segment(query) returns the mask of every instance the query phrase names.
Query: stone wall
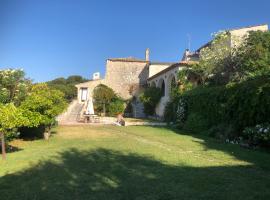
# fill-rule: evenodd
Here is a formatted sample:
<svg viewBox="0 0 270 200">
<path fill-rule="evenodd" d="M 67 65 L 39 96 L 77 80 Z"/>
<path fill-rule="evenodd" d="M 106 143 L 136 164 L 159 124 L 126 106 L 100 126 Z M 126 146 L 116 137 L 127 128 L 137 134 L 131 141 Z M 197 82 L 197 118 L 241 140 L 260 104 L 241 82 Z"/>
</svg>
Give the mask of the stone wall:
<svg viewBox="0 0 270 200">
<path fill-rule="evenodd" d="M 254 26 L 230 30 L 231 38 L 231 47 L 236 47 L 241 44 L 250 31 L 268 31 L 268 25 L 266 24 L 262 25 Z"/>
<path fill-rule="evenodd" d="M 122 97 L 125 99 L 131 98 L 132 97 L 130 89 L 134 88 L 132 89 L 138 90 L 139 88 L 147 83 L 148 73 L 149 75 L 148 66 L 148 62 L 144 62 L 140 61 L 137 62 L 133 61 L 121 61 L 107 60 L 106 69 L 106 73 L 104 81 L 104 84 L 108 85 L 110 87 L 117 93 Z M 137 94 L 137 92 L 133 90 L 133 93 Z"/>
</svg>

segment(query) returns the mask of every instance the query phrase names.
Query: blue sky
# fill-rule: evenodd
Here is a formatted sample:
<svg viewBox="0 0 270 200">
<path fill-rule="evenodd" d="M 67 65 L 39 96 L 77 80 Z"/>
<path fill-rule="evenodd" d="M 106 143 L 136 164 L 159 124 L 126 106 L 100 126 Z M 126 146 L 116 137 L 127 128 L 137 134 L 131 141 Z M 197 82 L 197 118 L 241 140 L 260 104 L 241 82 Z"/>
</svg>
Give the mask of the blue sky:
<svg viewBox="0 0 270 200">
<path fill-rule="evenodd" d="M 195 49 L 211 39 L 211 33 L 230 28 L 266 23 L 270 24 L 270 0 L 225 0 L 221 1 L 213 0 L 191 0 L 187 1 L 171 0 L 71 0 L 0 0 L 0 69 L 9 67 L 16 68 L 23 68 L 29 77 L 37 82 L 50 80 L 59 77 L 65 77 L 76 74 L 90 78 L 93 72 L 99 71 L 104 75 L 106 58 L 134 56 L 143 59 L 145 48 L 150 47 L 150 59 L 154 61 L 175 62 L 180 60 L 184 49 L 188 47 L 188 34 L 191 38 L 191 49 Z"/>
</svg>

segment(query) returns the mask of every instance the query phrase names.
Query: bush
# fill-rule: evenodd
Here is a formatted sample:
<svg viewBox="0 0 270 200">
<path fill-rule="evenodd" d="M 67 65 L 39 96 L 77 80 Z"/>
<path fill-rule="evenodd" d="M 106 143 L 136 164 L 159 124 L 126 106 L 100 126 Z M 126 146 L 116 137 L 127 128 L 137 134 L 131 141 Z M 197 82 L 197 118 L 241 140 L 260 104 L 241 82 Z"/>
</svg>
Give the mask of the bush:
<svg viewBox="0 0 270 200">
<path fill-rule="evenodd" d="M 124 112 L 125 108 L 124 102 L 120 100 L 116 100 L 116 101 L 110 103 L 108 107 L 108 112 L 109 116 L 117 116 L 115 115 L 120 114 Z"/>
<path fill-rule="evenodd" d="M 196 89 L 186 92 L 181 96 L 185 99 L 187 103 L 188 115 L 195 113 L 201 116 L 203 118 L 208 120 L 209 128 L 220 124 L 231 124 L 235 128 L 235 132 L 241 133 L 244 128 L 269 121 L 270 121 L 270 76 L 261 76 L 240 83 L 228 86 L 212 87 L 197 87 Z"/>
<path fill-rule="evenodd" d="M 169 101 L 166 105 L 164 113 L 164 118 L 167 123 L 174 122 L 175 124 L 176 120 L 176 113 L 175 111 L 177 107 L 176 101 Z"/>
<path fill-rule="evenodd" d="M 155 114 L 155 110 L 156 106 L 159 102 L 162 96 L 162 92 L 160 88 L 152 87 L 148 87 L 150 88 L 146 88 L 144 92 L 139 97 L 141 102 L 143 103 L 144 107 L 144 113 L 147 115 L 153 115 Z"/>
<path fill-rule="evenodd" d="M 133 110 L 132 101 L 130 100 L 126 102 L 126 106 L 124 112 L 125 116 L 127 117 L 131 117 L 133 114 Z"/>
<path fill-rule="evenodd" d="M 211 137 L 213 137 L 224 141 L 227 140 L 231 141 L 235 139 L 235 135 L 236 135 L 234 130 L 235 130 L 233 126 L 228 124 L 220 123 L 222 124 L 220 124 L 213 126 L 205 132 Z"/>
<path fill-rule="evenodd" d="M 259 124 L 253 127 L 248 127 L 244 129 L 243 134 L 244 138 L 248 140 L 249 145 L 256 146 L 258 145 L 263 146 L 270 146 L 270 123 L 262 123 L 264 124 Z"/>
<path fill-rule="evenodd" d="M 197 113 L 193 113 L 189 115 L 183 127 L 185 129 L 183 130 L 191 131 L 196 133 L 200 133 L 208 129 L 208 123 L 206 119 L 207 118 L 205 118 L 199 114 Z"/>
<path fill-rule="evenodd" d="M 109 105 L 110 103 L 119 99 L 113 89 L 109 87 L 108 86 L 103 84 L 98 84 L 100 85 L 96 86 L 93 92 L 94 104 L 95 111 L 100 112 L 107 113 L 108 111 L 108 109 L 106 109 Z"/>
<path fill-rule="evenodd" d="M 269 122 L 270 120 L 270 76 L 261 76 L 248 80 L 239 84 L 236 84 L 231 87 L 227 89 L 228 93 L 227 95 L 226 114 L 226 120 L 230 123 L 234 125 L 239 132 L 240 132 L 246 127 L 256 126 L 257 124 L 261 124 L 265 122 Z"/>
</svg>

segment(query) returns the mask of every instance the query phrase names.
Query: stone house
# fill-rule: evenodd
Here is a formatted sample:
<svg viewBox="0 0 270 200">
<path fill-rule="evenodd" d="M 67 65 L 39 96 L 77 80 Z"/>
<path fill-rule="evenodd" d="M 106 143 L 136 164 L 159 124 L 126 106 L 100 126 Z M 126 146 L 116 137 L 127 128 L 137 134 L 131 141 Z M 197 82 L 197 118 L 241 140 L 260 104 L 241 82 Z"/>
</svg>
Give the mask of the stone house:
<svg viewBox="0 0 270 200">
<path fill-rule="evenodd" d="M 163 116 L 165 107 L 170 98 L 170 89 L 177 81 L 177 75 L 180 70 L 186 67 L 190 67 L 195 62 L 199 61 L 200 57 L 200 51 L 207 46 L 211 45 L 211 41 L 210 41 L 193 52 L 187 49 L 183 55 L 181 61 L 175 63 L 153 62 L 150 61 L 150 52 L 148 48 L 145 53 L 145 59 L 137 59 L 132 57 L 124 58 L 115 58 L 107 59 L 106 64 L 106 73 L 104 79 L 101 79 L 99 73 L 95 73 L 92 80 L 87 82 L 76 85 L 78 92 L 78 103 L 83 104 L 91 97 L 95 87 L 100 84 L 104 84 L 110 87 L 120 96 L 125 99 L 129 99 L 133 97 L 137 97 L 142 89 L 148 86 L 152 86 L 161 88 L 163 92 L 163 96 L 156 108 L 156 113 L 159 117 Z M 243 39 L 248 33 L 250 31 L 268 31 L 268 24 L 264 24 L 262 25 L 245 27 L 241 28 L 226 30 L 230 35 L 228 43 L 230 48 L 234 47 L 240 44 Z M 140 113 L 135 117 L 143 117 L 143 110 L 142 106 L 139 102 L 135 107 L 136 113 Z"/>
<path fill-rule="evenodd" d="M 138 96 L 140 92 L 143 88 L 147 87 L 147 79 L 172 65 L 174 63 L 152 62 L 150 60 L 150 50 L 146 49 L 145 55 L 145 59 L 139 59 L 131 57 L 123 58 L 113 58 L 107 59 L 106 64 L 106 70 L 105 77 L 101 80 L 99 73 L 94 73 L 93 79 L 87 82 L 76 85 L 78 92 L 77 99 L 78 103 L 82 104 L 88 101 L 89 98 L 93 95 L 93 91 L 97 85 L 102 84 L 106 85 L 112 88 L 118 95 L 124 99 L 130 99 L 134 97 L 138 100 Z M 134 108 L 136 113 L 136 117 L 144 117 L 142 106 L 139 101 Z"/>
</svg>

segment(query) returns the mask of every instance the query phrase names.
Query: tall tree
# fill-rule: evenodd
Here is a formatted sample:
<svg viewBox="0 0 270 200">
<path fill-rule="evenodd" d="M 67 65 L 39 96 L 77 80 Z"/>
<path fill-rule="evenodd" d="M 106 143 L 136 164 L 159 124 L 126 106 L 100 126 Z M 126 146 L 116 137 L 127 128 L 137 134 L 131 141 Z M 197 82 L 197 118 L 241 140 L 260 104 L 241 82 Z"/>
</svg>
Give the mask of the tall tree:
<svg viewBox="0 0 270 200">
<path fill-rule="evenodd" d="M 2 155 L 2 159 L 5 160 L 6 158 L 6 153 L 5 146 L 6 148 L 5 139 L 5 135 L 6 135 L 11 131 L 19 126 L 20 126 L 23 124 L 27 124 L 28 122 L 29 121 L 25 119 L 27 118 L 23 118 L 21 110 L 20 110 L 15 107 L 13 103 L 10 103 L 6 104 L 0 104 L 0 131 L 1 141 Z"/>
<path fill-rule="evenodd" d="M 94 101 L 97 107 L 101 108 L 102 106 L 104 115 L 106 112 L 106 105 L 108 105 L 113 99 L 117 97 L 115 93 L 112 88 L 109 87 L 103 84 L 99 84 L 94 90 L 93 95 Z"/>
<path fill-rule="evenodd" d="M 61 113 L 62 112 L 63 112 L 67 105 L 65 98 L 64 100 L 64 95 L 61 91 L 57 90 L 50 89 L 47 85 L 47 84 L 42 83 L 44 84 L 37 84 L 32 87 L 31 92 L 29 95 L 21 105 L 20 107 L 24 112 L 24 116 L 29 119 L 29 126 L 36 126 L 38 125 L 45 126 L 44 138 L 47 139 L 49 138 L 51 132 L 51 128 L 55 121 L 55 117 Z"/>
</svg>

